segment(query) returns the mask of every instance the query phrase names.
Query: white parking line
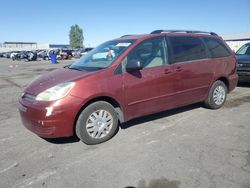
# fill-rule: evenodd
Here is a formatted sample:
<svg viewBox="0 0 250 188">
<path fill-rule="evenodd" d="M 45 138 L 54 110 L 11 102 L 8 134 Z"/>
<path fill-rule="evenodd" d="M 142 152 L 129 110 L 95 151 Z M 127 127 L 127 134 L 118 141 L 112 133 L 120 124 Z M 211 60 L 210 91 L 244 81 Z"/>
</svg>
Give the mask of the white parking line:
<svg viewBox="0 0 250 188">
<path fill-rule="evenodd" d="M 22 188 L 33 185 L 36 183 L 40 182 L 46 179 L 55 174 L 56 174 L 56 171 L 55 170 L 51 171 L 46 171 L 36 176 L 34 176 L 25 180 L 22 182 L 12 187 L 15 188 Z M 34 187 L 36 186 L 31 186 Z"/>
<path fill-rule="evenodd" d="M 0 175 L 1 174 L 16 166 L 19 164 L 16 162 L 6 168 L 0 171 Z"/>
</svg>

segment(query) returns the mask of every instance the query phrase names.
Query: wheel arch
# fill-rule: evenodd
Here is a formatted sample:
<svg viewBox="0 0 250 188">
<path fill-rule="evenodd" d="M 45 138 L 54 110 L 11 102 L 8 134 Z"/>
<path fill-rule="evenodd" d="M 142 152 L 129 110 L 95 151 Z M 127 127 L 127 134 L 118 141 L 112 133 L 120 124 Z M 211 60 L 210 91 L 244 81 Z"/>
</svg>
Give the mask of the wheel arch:
<svg viewBox="0 0 250 188">
<path fill-rule="evenodd" d="M 223 82 L 226 86 L 227 88 L 227 92 L 229 92 L 229 80 L 225 77 L 220 77 L 215 81 L 219 80 Z"/>
<path fill-rule="evenodd" d="M 107 96 L 98 96 L 100 97 L 96 97 L 89 100 L 81 107 L 76 116 L 74 122 L 74 130 L 73 130 L 75 133 L 75 129 L 76 123 L 80 114 L 86 107 L 95 102 L 99 101 L 103 101 L 107 102 L 112 105 L 117 113 L 118 118 L 119 122 L 119 123 L 123 123 L 125 121 L 124 118 L 124 113 L 122 107 L 114 98 Z"/>
</svg>

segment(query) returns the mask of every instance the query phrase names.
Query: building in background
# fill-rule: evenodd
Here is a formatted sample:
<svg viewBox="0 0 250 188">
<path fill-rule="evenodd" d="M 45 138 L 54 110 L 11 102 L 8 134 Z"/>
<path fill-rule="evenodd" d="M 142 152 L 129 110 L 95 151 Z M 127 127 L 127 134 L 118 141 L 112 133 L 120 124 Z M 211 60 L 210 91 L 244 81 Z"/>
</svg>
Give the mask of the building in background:
<svg viewBox="0 0 250 188">
<path fill-rule="evenodd" d="M 222 37 L 233 51 L 237 51 L 241 46 L 249 42 L 250 42 L 250 32 L 246 32 L 248 33 L 235 33 L 222 35 Z"/>
<path fill-rule="evenodd" d="M 37 48 L 37 43 L 35 42 L 3 42 L 5 43 L 1 44 L 1 47 L 10 48 Z"/>
<path fill-rule="evenodd" d="M 50 49 L 55 48 L 67 48 L 67 49 L 72 47 L 68 44 L 48 44 L 48 48 Z"/>
<path fill-rule="evenodd" d="M 35 42 L 3 42 L 5 43 L 0 43 L 0 52 L 15 51 L 28 50 L 47 49 L 66 48 L 71 48 L 69 44 L 38 44 Z M 249 42 L 250 42 L 250 32 L 246 32 L 248 33 L 234 33 L 221 35 L 222 37 L 233 51 L 237 51 L 241 46 Z"/>
<path fill-rule="evenodd" d="M 59 49 L 71 48 L 69 44 L 38 44 L 35 42 L 3 42 L 5 43 L 0 43 L 0 52 L 17 51 L 28 50 L 26 51 L 41 49 L 47 50 L 50 49 L 56 49 L 61 48 Z"/>
</svg>

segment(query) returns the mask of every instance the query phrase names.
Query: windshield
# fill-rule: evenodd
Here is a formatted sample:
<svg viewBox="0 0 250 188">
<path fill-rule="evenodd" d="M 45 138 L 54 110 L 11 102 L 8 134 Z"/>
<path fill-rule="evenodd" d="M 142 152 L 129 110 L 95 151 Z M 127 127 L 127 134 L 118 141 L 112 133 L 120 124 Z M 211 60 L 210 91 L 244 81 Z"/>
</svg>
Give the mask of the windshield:
<svg viewBox="0 0 250 188">
<path fill-rule="evenodd" d="M 242 46 L 236 53 L 238 55 L 250 55 L 250 44 L 246 44 Z"/>
<path fill-rule="evenodd" d="M 95 48 L 89 52 L 87 54 L 77 61 L 70 66 L 68 67 L 71 69 L 93 71 L 106 68 L 110 66 L 132 43 L 133 45 L 134 40 L 113 40 L 115 41 L 110 41 L 106 42 Z"/>
</svg>

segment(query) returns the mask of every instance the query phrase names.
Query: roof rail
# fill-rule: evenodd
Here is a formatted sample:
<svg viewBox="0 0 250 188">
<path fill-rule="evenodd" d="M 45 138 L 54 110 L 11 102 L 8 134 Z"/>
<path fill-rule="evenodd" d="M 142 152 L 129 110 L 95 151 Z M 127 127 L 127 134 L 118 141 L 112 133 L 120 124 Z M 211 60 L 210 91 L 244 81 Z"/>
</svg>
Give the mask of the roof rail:
<svg viewBox="0 0 250 188">
<path fill-rule="evenodd" d="M 119 38 L 121 38 L 130 36 L 134 36 L 131 34 L 127 34 L 129 35 L 124 35 Z"/>
<path fill-rule="evenodd" d="M 216 33 L 212 32 L 199 31 L 191 30 L 156 30 L 150 33 L 151 34 L 167 33 L 195 33 L 208 34 L 218 36 Z"/>
</svg>

